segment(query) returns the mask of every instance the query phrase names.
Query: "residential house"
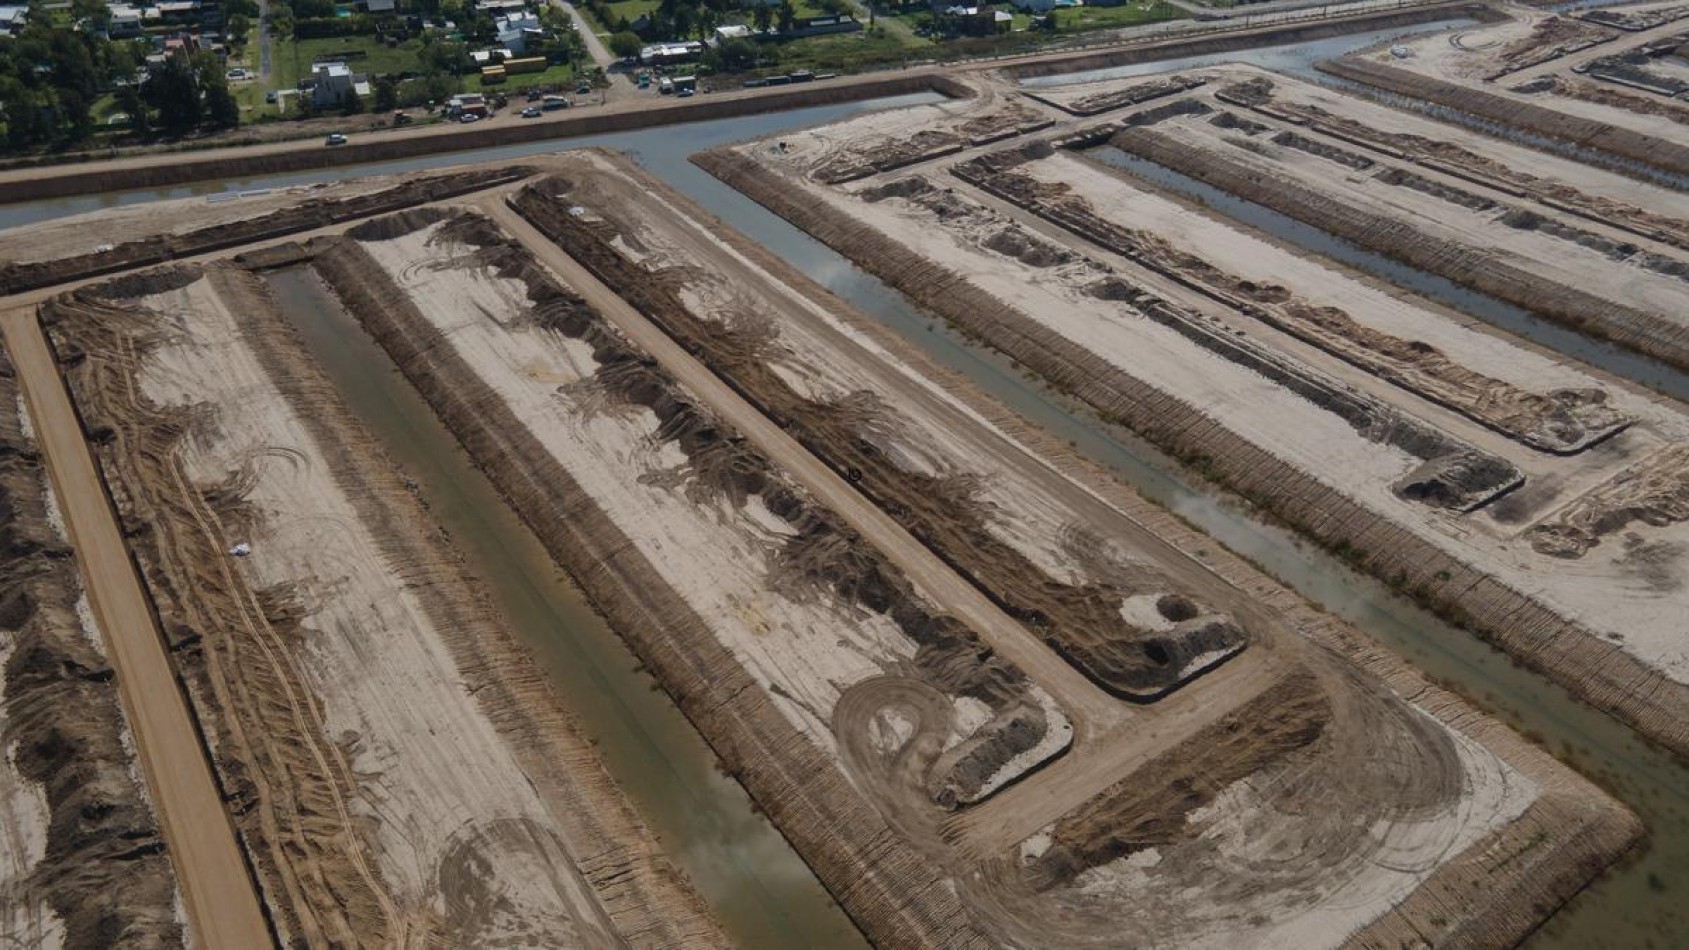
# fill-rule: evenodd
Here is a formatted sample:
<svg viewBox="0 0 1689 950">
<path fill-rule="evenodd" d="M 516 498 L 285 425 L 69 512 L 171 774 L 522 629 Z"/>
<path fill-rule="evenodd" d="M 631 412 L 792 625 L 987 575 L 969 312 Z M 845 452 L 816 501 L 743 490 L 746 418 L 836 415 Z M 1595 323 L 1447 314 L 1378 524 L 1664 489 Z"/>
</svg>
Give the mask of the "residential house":
<svg viewBox="0 0 1689 950">
<path fill-rule="evenodd" d="M 0 6 L 0 35 L 12 35 L 21 31 L 24 27 L 28 18 L 29 10 L 27 6 Z"/>
</svg>

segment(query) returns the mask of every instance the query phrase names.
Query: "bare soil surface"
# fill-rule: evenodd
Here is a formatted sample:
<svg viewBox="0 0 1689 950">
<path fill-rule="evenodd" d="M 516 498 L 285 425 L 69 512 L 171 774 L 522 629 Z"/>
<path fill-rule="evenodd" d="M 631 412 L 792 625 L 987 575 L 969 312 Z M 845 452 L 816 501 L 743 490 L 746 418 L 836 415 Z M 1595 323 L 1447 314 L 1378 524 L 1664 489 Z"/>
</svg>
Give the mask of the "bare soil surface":
<svg viewBox="0 0 1689 950">
<path fill-rule="evenodd" d="M 136 749 L 170 856 L 193 937 L 210 945 L 263 946 L 272 938 L 201 741 L 181 692 L 149 604 L 112 517 L 110 503 L 83 438 L 83 429 L 58 377 L 56 363 L 33 313 L 13 310 L 4 315 L 5 341 L 20 377 L 69 536 L 88 589 L 91 612 L 105 638 Z"/>
<path fill-rule="evenodd" d="M 48 948 L 66 946 L 156 947 L 182 945 L 184 938 L 174 871 L 148 793 L 140 777 L 113 670 L 93 617 L 14 367 L 0 345 L 0 643 L 0 744 L 4 749 L 0 778 L 0 941 L 19 946 Z"/>
<path fill-rule="evenodd" d="M 1032 456 L 923 375 L 926 366 L 904 364 L 862 317 L 714 221 L 689 223 L 696 210 L 625 165 L 594 156 L 522 192 L 512 203 L 593 272 L 802 442 L 802 448 L 834 469 L 900 522 L 919 523 L 909 504 L 845 458 L 822 422 L 841 419 L 833 407 L 873 405 L 870 416 L 847 416 L 855 441 L 875 445 L 901 469 L 1014 484 L 998 501 L 984 487 L 998 525 L 1033 524 L 1070 506 L 1139 570 L 1152 564 L 1193 585 L 1183 593 L 1240 610 L 1255 638 L 1245 652 L 1165 698 L 1128 712 L 1120 730 L 1099 729 L 1088 704 L 1070 703 L 1064 690 L 1051 690 L 1078 722 L 1074 751 L 979 804 L 966 804 L 947 819 L 922 800 L 921 776 L 945 751 L 947 705 L 942 693 L 909 678 L 865 681 L 839 698 L 833 727 L 862 736 L 840 746 L 848 771 L 870 790 L 887 819 L 956 878 L 967 901 L 992 924 L 996 938 L 1038 945 L 1087 945 L 1117 941 L 1122 920 L 1156 920 L 1166 941 L 1241 940 L 1258 945 L 1306 945 L 1331 940 L 1407 894 L 1448 857 L 1531 811 L 1539 787 L 1387 694 L 1352 677 L 1323 652 L 1304 653 L 1299 631 L 1280 630 L 1240 594 L 1176 568 L 1195 563 L 1121 514 L 1051 469 L 1014 460 Z M 1281 867 L 1276 883 L 1193 884 L 1187 875 L 1211 866 L 1219 828 L 1235 820 L 1255 837 L 1337 836 L 1376 820 L 1376 808 L 1395 815 L 1385 836 L 1314 849 L 1323 857 Z M 1298 789 L 1333 789 L 1304 820 L 1259 811 L 1241 788 L 1290 777 Z M 1145 876 L 1167 887 L 1148 903 L 1125 877 L 1142 872 L 1137 827 L 1158 828 L 1165 844 Z M 1065 847 L 1058 874 L 1028 857 L 1060 822 Z M 1389 882 L 1367 870 L 1374 846 L 1408 858 Z M 1176 760 L 1213 783 L 1204 794 L 1178 779 L 1162 786 L 1163 769 Z M 1375 757 L 1413 764 L 1414 781 L 1357 763 Z M 1022 529 L 1023 569 L 1050 568 L 1055 552 L 1033 553 Z M 1107 555 L 1069 561 L 1071 572 L 1106 571 Z M 1126 596 L 1121 611 L 1141 619 L 1146 606 Z M 959 554 L 945 559 L 965 573 L 979 560 Z M 1222 908 L 1210 901 L 1213 886 L 1236 897 Z M 1463 819 L 1438 818 L 1458 798 Z M 1266 676 L 1256 650 L 1275 656 Z M 572 266 L 542 252 L 541 261 L 567 270 Z M 943 541 L 910 531 L 939 552 Z M 516 221 L 502 226 L 527 241 Z"/>
<path fill-rule="evenodd" d="M 392 466 L 348 417 L 281 318 L 263 280 L 242 269 L 222 264 L 148 272 L 61 296 L 45 306 L 83 415 L 103 445 L 101 459 L 208 738 L 272 918 L 285 942 L 703 946 L 723 943 L 588 747 Z"/>
<path fill-rule="evenodd" d="M 1686 529 L 1669 460 L 1649 469 L 1646 461 L 1689 438 L 1681 408 L 1484 329 L 1470 318 L 1357 274 L 1042 142 L 1001 144 L 836 187 L 813 176 L 841 141 L 862 141 L 901 127 L 902 119 L 868 115 L 826 130 L 707 154 L 700 162 L 935 311 L 1039 371 L 1054 383 L 1230 483 L 1246 478 L 1249 495 L 1427 597 L 1448 596 L 1522 655 L 1539 658 L 1564 681 L 1618 709 L 1650 734 L 1678 742 L 1689 658 L 1677 618 L 1687 565 L 1677 555 Z M 1158 154 L 1234 158 L 1250 197 L 1287 188 L 1267 160 L 1297 171 L 1310 189 L 1352 189 L 1393 167 L 1405 176 L 1376 188 L 1409 193 L 1376 215 L 1388 224 L 1405 215 L 1438 227 L 1489 203 L 1498 223 L 1519 207 L 1536 217 L 1533 253 L 1589 256 L 1590 275 L 1615 264 L 1586 234 L 1657 257 L 1628 264 L 1657 297 L 1632 296 L 1616 280 L 1580 282 L 1577 293 L 1601 290 L 1591 314 L 1616 317 L 1617 301 L 1655 299 L 1660 324 L 1675 321 L 1682 280 L 1653 264 L 1682 254 L 1670 242 L 1618 237 L 1600 222 L 1557 208 L 1620 201 L 1632 209 L 1675 207 L 1682 199 L 1665 190 L 1451 131 L 1438 153 L 1512 164 L 1544 187 L 1528 190 L 1417 164 L 1409 173 L 1389 146 L 1306 126 L 1287 136 L 1273 85 L 1210 82 L 1188 100 L 1145 104 L 1126 116 L 1120 138 L 1168 143 Z M 1576 560 L 1548 555 L 1526 535 L 1589 492 L 1594 512 L 1573 515 L 1578 535 L 1626 533 L 1623 544 L 1572 544 Z M 1377 127 L 1430 139 L 1435 124 L 1406 119 Z M 1347 117 L 1339 95 L 1326 91 L 1320 107 Z M 1195 159 L 1177 165 L 1201 176 L 1212 168 Z M 1521 242 L 1495 233 L 1484 246 Z M 1086 141 L 1058 127 L 1056 141 Z"/>
</svg>

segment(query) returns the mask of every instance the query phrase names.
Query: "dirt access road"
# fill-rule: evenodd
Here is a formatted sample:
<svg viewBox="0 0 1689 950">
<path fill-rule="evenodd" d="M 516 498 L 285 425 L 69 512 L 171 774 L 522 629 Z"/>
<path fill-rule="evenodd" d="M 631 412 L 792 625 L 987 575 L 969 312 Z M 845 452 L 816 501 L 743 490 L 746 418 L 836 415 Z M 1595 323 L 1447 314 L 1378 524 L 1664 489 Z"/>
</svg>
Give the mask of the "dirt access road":
<svg viewBox="0 0 1689 950">
<path fill-rule="evenodd" d="M 124 710 L 177 877 L 194 943 L 213 948 L 254 948 L 273 945 L 249 871 L 218 792 L 205 753 L 114 518 L 112 510 L 50 350 L 32 308 L 0 313 L 0 325 L 32 416 L 56 494 L 118 682 Z"/>
</svg>

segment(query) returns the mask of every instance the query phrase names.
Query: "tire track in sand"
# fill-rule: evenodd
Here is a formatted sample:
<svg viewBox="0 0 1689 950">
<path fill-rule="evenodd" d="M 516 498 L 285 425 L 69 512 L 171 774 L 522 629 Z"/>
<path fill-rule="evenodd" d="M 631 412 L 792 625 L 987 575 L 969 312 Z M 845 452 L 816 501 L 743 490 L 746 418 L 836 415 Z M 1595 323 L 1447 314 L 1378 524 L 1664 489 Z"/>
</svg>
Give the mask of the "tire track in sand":
<svg viewBox="0 0 1689 950">
<path fill-rule="evenodd" d="M 205 946 L 249 948 L 274 945 L 249 870 L 216 787 L 208 761 L 119 531 L 108 499 L 50 349 L 32 310 L 13 310 L 0 315 L 0 326 L 17 370 L 78 563 L 87 582 L 89 599 L 118 679 L 121 700 L 176 875 L 194 942 Z"/>
</svg>

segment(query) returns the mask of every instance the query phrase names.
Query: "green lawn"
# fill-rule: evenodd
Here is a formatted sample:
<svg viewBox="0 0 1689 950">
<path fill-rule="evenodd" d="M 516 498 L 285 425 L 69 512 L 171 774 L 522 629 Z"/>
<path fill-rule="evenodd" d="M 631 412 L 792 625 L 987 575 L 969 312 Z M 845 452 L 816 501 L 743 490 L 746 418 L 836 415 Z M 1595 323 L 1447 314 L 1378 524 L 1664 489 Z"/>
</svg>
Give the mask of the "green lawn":
<svg viewBox="0 0 1689 950">
<path fill-rule="evenodd" d="M 1058 29 L 1063 32 L 1117 28 L 1181 18 L 1187 14 L 1167 2 L 1140 2 L 1135 1 L 1116 7 L 1099 7 L 1089 6 L 1072 9 L 1056 10 Z"/>
<path fill-rule="evenodd" d="M 896 63 L 930 56 L 934 44 L 911 36 L 895 35 L 883 30 L 872 36 L 865 32 L 827 35 L 795 40 L 775 45 L 771 49 L 777 53 L 780 73 L 803 67 L 818 71 L 855 71 L 867 66 Z"/>
<path fill-rule="evenodd" d="M 537 73 L 528 73 L 508 76 L 504 83 L 497 83 L 484 87 L 488 92 L 503 92 L 508 95 L 522 92 L 531 87 L 550 85 L 567 86 L 572 94 L 574 75 L 574 70 L 571 64 L 559 64 Z M 483 90 L 482 81 L 480 74 L 464 76 L 464 87 L 467 91 L 476 92 Z"/>
<path fill-rule="evenodd" d="M 348 51 L 365 50 L 366 56 L 347 60 L 353 71 L 359 74 L 378 74 L 416 71 L 418 53 L 422 41 L 412 38 L 390 49 L 372 35 L 301 40 L 275 40 L 272 50 L 272 87 L 280 89 L 294 88 L 299 80 L 307 77 L 312 63 L 332 60 Z"/>
</svg>

